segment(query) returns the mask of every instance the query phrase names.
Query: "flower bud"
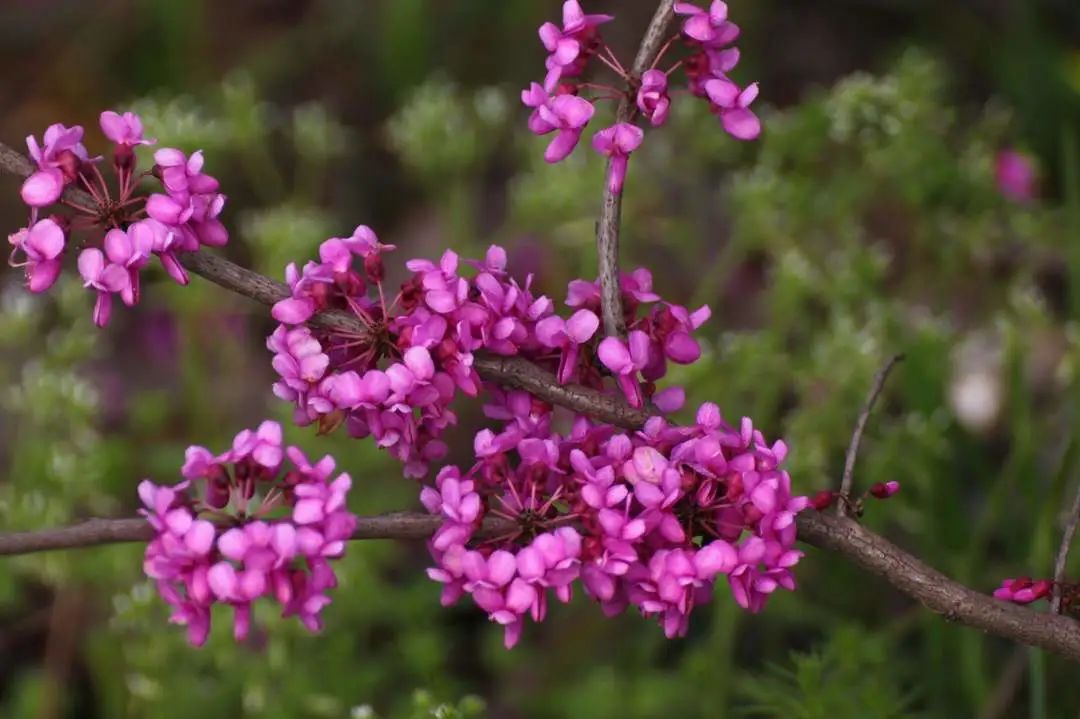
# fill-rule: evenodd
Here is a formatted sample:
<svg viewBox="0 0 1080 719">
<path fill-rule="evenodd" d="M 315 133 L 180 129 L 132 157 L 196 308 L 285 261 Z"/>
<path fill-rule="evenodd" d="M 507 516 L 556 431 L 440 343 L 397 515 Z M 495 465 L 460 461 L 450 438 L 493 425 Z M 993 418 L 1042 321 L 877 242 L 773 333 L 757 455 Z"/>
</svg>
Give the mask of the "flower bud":
<svg viewBox="0 0 1080 719">
<path fill-rule="evenodd" d="M 810 501 L 810 505 L 818 511 L 823 511 L 835 503 L 837 495 L 835 492 L 827 490 L 822 490 L 815 494 Z"/>
</svg>

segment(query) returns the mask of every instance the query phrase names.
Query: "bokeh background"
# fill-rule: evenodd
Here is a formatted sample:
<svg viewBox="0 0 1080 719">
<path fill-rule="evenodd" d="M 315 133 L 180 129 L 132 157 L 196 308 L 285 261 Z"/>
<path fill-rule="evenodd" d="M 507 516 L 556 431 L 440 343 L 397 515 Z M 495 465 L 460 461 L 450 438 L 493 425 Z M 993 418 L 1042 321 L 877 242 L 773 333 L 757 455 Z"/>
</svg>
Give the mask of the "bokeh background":
<svg viewBox="0 0 1080 719">
<path fill-rule="evenodd" d="M 1003 576 L 1050 574 L 1067 503 L 1080 480 L 1080 376 L 1080 5 L 1074 0 L 731 0 L 732 17 L 744 28 L 738 81 L 760 80 L 764 136 L 748 146 L 729 139 L 699 103 L 677 102 L 673 120 L 634 154 L 624 207 L 624 262 L 652 268 L 661 294 L 686 305 L 711 304 L 704 360 L 676 374 L 695 402 L 711 400 L 788 441 L 794 483 L 803 493 L 835 485 L 853 422 L 876 367 L 891 353 L 906 352 L 864 441 L 857 482 L 900 480 L 904 490 L 863 520 L 952 576 L 989 592 Z M 89 717 L 703 717 L 883 718 L 888 717 L 1075 717 L 1080 707 L 1075 665 L 945 622 L 834 556 L 811 549 L 799 567 L 799 592 L 776 596 L 761 616 L 742 614 L 725 591 L 695 613 L 687 639 L 668 642 L 656 626 L 633 615 L 607 621 L 589 601 L 558 607 L 510 653 L 501 648 L 501 630 L 468 605 L 442 610 L 420 543 L 362 542 L 351 545 L 321 637 L 265 611 L 251 641 L 235 645 L 222 615 L 205 649 L 190 649 L 141 572 L 141 546 L 119 546 L 5 559 L 0 564 L 0 717 Z M 446 246 L 476 257 L 493 241 L 507 245 L 515 273 L 535 272 L 541 289 L 560 299 L 567 279 L 596 272 L 592 239 L 604 169 L 587 151 L 554 168 L 542 162 L 543 140 L 527 134 L 517 91 L 544 72 L 535 27 L 560 11 L 556 0 L 2 0 L 0 9 L 0 139 L 12 146 L 53 122 L 82 123 L 94 137 L 101 109 L 137 109 L 162 143 L 204 152 L 228 195 L 229 257 L 279 278 L 286 261 L 308 259 L 321 240 L 369 223 L 406 258 L 437 255 Z M 0 276 L 0 526 L 4 531 L 60 525 L 86 516 L 130 516 L 139 479 L 174 480 L 188 443 L 222 448 L 238 430 L 290 412 L 269 393 L 268 312 L 198 279 L 185 289 L 152 274 L 137 311 L 117 311 L 107 332 L 90 325 L 92 298 L 71 276 L 45 297 L 29 297 L 13 269 Z M 291 438 L 313 453 L 332 451 L 355 479 L 354 510 L 370 512 L 416 507 L 417 488 L 368 443 L 291 428 Z M 1009 146 L 1027 153 L 1040 170 L 1036 200 L 1008 201 L 994 183 L 994 157 Z M 585 6 L 619 15 L 604 35 L 625 57 L 631 54 L 652 10 L 649 2 L 596 2 Z M 25 223 L 14 178 L 0 178 L 0 216 L 10 232 Z M 467 449 L 482 417 L 466 408 L 452 445 Z"/>
</svg>

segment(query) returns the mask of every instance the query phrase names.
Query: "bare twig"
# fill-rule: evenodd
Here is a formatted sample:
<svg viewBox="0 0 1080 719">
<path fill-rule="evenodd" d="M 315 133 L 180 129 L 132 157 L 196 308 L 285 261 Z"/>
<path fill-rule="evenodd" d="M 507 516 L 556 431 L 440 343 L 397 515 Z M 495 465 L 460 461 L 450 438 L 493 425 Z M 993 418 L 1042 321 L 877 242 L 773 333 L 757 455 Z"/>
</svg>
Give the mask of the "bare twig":
<svg viewBox="0 0 1080 719">
<path fill-rule="evenodd" d="M 621 193 L 615 193 L 605 184 L 602 207 L 597 229 L 598 270 L 601 287 L 601 299 L 605 334 L 612 336 L 623 335 L 625 331 L 619 276 L 619 245 L 621 202 Z M 616 122 L 627 122 L 634 111 L 634 93 L 642 75 L 652 64 L 660 50 L 674 17 L 672 8 L 675 0 L 661 0 L 643 38 L 630 71 L 632 76 L 626 93 L 620 101 L 616 114 Z"/>
<path fill-rule="evenodd" d="M 842 517 L 846 515 L 848 507 L 853 480 L 854 468 L 864 430 L 876 402 L 882 391 L 891 371 L 896 364 L 903 359 L 903 354 L 898 354 L 890 358 L 878 371 L 875 376 L 874 381 L 863 408 L 858 417 L 845 458 L 845 463 L 839 492 L 841 500 L 837 502 L 837 514 Z"/>
<path fill-rule="evenodd" d="M 1061 614 L 1062 593 L 1060 585 L 1064 581 L 1067 568 L 1069 553 L 1080 523 L 1080 487 L 1078 487 L 1076 496 L 1073 501 L 1063 534 L 1056 560 L 1054 574 L 1054 586 L 1052 590 L 1051 611 L 1056 614 Z"/>
</svg>

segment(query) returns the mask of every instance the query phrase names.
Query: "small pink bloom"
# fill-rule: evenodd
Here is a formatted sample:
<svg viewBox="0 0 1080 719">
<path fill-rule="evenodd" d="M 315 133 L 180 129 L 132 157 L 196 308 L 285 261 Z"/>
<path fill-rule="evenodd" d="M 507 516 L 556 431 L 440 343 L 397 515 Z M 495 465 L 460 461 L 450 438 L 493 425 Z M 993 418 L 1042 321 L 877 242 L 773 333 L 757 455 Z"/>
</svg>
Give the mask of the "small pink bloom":
<svg viewBox="0 0 1080 719">
<path fill-rule="evenodd" d="M 995 160 L 995 176 L 998 188 L 1002 195 L 1011 200 L 1020 203 L 1029 203 L 1035 198 L 1037 189 L 1037 174 L 1035 165 L 1029 156 L 1010 149 L 999 151 Z"/>
<path fill-rule="evenodd" d="M 593 138 L 593 145 L 597 152 L 610 158 L 608 176 L 608 190 L 615 195 L 621 193 L 627 170 L 629 155 L 640 146 L 643 139 L 644 133 L 642 129 L 629 123 L 618 123 L 596 133 Z"/>
</svg>

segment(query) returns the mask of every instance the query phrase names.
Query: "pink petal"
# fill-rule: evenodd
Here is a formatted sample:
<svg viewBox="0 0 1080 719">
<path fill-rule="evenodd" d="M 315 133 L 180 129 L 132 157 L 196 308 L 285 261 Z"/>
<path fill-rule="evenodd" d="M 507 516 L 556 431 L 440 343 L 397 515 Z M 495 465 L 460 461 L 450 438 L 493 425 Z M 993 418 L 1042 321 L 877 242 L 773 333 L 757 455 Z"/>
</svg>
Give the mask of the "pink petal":
<svg viewBox="0 0 1080 719">
<path fill-rule="evenodd" d="M 24 182 L 20 191 L 21 198 L 29 206 L 39 208 L 47 206 L 57 201 L 61 196 L 64 184 L 63 174 L 59 169 L 51 168 L 38 171 L 29 176 Z"/>
<path fill-rule="evenodd" d="M 606 337 L 599 345 L 597 353 L 600 360 L 608 369 L 617 374 L 622 374 L 633 370 L 630 353 L 622 341 L 614 337 Z"/>
<path fill-rule="evenodd" d="M 761 131 L 761 124 L 759 119 L 751 110 L 739 108 L 723 112 L 722 123 L 725 130 L 734 137 L 741 140 L 752 140 L 757 138 Z"/>
</svg>

